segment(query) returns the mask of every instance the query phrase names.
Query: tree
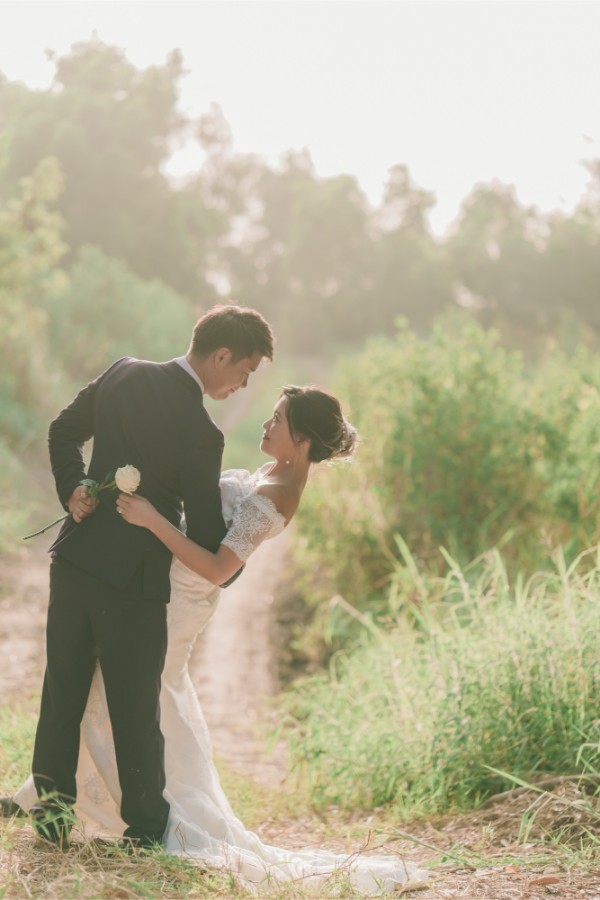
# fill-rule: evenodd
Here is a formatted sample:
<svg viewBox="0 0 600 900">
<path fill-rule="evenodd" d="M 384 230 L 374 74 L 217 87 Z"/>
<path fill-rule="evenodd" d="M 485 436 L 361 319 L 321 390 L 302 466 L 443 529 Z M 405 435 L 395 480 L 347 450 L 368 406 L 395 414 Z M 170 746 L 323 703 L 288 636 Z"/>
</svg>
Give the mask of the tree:
<svg viewBox="0 0 600 900">
<path fill-rule="evenodd" d="M 189 302 L 158 280 L 141 280 L 121 261 L 109 258 L 98 248 L 89 246 L 81 249 L 70 271 L 70 279 L 64 290 L 54 295 L 49 305 L 49 337 L 52 354 L 62 360 L 65 369 L 74 380 L 81 383 L 91 379 L 117 359 L 124 356 L 165 360 L 184 353 L 189 343 L 193 318 Z"/>
<path fill-rule="evenodd" d="M 436 202 L 433 194 L 418 187 L 413 181 L 406 166 L 398 165 L 391 169 L 382 204 L 377 213 L 376 261 L 376 276 L 368 305 L 370 313 L 370 324 L 373 331 L 389 332 L 398 316 L 405 316 L 413 327 L 420 331 L 429 331 L 436 316 L 454 301 L 444 247 L 435 241 L 429 228 L 428 214 Z"/>
<path fill-rule="evenodd" d="M 589 190 L 571 216 L 556 214 L 549 218 L 549 231 L 543 261 L 543 291 L 553 298 L 553 305 L 565 314 L 589 325 L 598 332 L 600 325 L 600 160 L 587 164 L 592 177 Z"/>
<path fill-rule="evenodd" d="M 0 86 L 0 106 L 7 107 L 10 139 L 7 177 L 14 182 L 35 167 L 41 156 L 51 153 L 60 160 L 66 184 L 58 206 L 67 223 L 67 238 L 74 258 L 79 247 L 94 243 L 110 255 L 123 259 L 141 277 L 158 277 L 204 303 L 213 301 L 215 294 L 205 277 L 207 255 L 226 226 L 216 211 L 208 209 L 196 187 L 174 189 L 163 172 L 175 143 L 187 137 L 193 125 L 177 110 L 178 82 L 184 71 L 180 51 L 172 51 L 164 66 L 152 66 L 140 72 L 126 59 L 122 51 L 94 40 L 74 45 L 69 55 L 56 60 L 56 73 L 51 89 L 41 92 L 19 92 L 4 83 Z"/>
<path fill-rule="evenodd" d="M 372 244 L 369 206 L 355 179 L 350 176 L 319 178 L 316 174 L 310 156 L 304 152 L 285 154 L 278 167 L 269 167 L 252 157 L 232 158 L 221 169 L 222 198 L 243 196 L 245 205 L 236 207 L 229 201 L 235 228 L 224 253 L 234 298 L 262 310 L 273 322 L 283 342 L 303 351 L 331 348 L 332 342 L 361 341 L 368 316 L 363 300 L 372 282 Z"/>
<path fill-rule="evenodd" d="M 451 268 L 458 290 L 464 292 L 475 306 L 485 311 L 484 320 L 488 323 L 503 319 L 530 328 L 546 327 L 557 315 L 556 303 L 543 291 L 541 264 L 547 236 L 547 226 L 543 216 L 533 209 L 521 206 L 512 187 L 496 183 L 489 185 L 478 185 L 464 202 L 458 224 L 448 242 L 448 251 Z"/>
</svg>

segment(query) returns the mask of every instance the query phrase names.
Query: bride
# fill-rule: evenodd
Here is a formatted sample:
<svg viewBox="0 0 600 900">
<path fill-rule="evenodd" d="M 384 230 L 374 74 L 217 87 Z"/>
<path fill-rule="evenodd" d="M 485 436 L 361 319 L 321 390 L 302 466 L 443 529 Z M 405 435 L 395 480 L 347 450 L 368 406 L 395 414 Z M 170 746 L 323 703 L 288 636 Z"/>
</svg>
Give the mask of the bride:
<svg viewBox="0 0 600 900">
<path fill-rule="evenodd" d="M 166 797 L 171 809 L 162 843 L 166 852 L 198 859 L 201 863 L 233 872 L 247 887 L 265 889 L 271 882 L 299 880 L 310 890 L 321 892 L 328 880 L 346 874 L 355 886 L 366 893 L 394 890 L 395 886 L 427 877 L 412 865 L 394 857 L 347 857 L 320 850 L 289 851 L 263 843 L 237 819 L 224 793 L 213 760 L 207 727 L 187 667 L 195 641 L 214 613 L 222 585 L 238 570 L 260 543 L 279 534 L 291 520 L 299 504 L 312 464 L 351 456 L 357 439 L 356 431 L 343 415 L 337 397 L 314 387 L 286 386 L 263 429 L 261 450 L 272 459 L 252 474 L 244 470 L 224 470 L 220 482 L 224 517 L 229 529 L 216 554 L 198 546 L 170 523 L 144 498 L 120 493 L 116 509 L 129 524 L 150 529 L 174 555 L 171 571 L 171 601 L 168 607 L 168 648 L 161 689 L 161 729 L 165 738 Z M 78 768 L 76 812 L 88 836 L 123 833 L 120 815 L 120 790 L 112 735 L 101 672 L 97 666 L 81 727 L 81 744 Z M 27 810 L 38 801 L 32 776 L 13 796 L 12 811 Z"/>
</svg>

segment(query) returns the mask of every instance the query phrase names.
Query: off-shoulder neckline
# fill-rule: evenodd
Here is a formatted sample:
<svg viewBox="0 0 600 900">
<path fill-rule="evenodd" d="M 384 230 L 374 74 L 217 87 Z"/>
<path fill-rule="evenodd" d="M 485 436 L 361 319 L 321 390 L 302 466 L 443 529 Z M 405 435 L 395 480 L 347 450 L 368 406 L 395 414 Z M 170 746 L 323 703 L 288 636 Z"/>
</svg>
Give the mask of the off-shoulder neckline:
<svg viewBox="0 0 600 900">
<path fill-rule="evenodd" d="M 289 523 L 283 514 L 279 512 L 275 503 L 271 498 L 264 494 L 258 492 L 257 488 L 261 481 L 262 476 L 266 474 L 262 471 L 265 466 L 269 465 L 269 460 L 265 464 L 252 472 L 246 469 L 227 469 L 223 471 L 222 475 L 228 472 L 236 472 L 243 473 L 247 476 L 249 481 L 253 484 L 252 492 L 242 498 L 247 499 L 251 497 L 259 497 L 259 504 L 266 505 L 275 517 L 283 522 L 285 528 Z"/>
<path fill-rule="evenodd" d="M 258 498 L 259 502 L 259 505 L 267 505 L 278 520 L 279 519 L 284 523 L 284 527 L 288 524 L 283 514 L 279 512 L 275 503 L 270 497 L 255 490 L 250 496 Z"/>
</svg>

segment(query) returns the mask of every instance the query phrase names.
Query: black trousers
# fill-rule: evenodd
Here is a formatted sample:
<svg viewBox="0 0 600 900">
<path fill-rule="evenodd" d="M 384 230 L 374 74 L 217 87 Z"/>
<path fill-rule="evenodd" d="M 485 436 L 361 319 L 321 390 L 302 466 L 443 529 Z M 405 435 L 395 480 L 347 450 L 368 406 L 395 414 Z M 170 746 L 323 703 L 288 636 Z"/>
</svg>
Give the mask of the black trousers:
<svg viewBox="0 0 600 900">
<path fill-rule="evenodd" d="M 165 785 L 163 736 L 160 730 L 160 681 L 167 645 L 166 608 L 165 604 L 144 600 L 139 590 L 120 591 L 92 576 L 57 555 L 52 558 L 50 570 L 50 598 L 47 627 L 47 663 L 32 768 L 39 796 L 52 793 L 71 805 L 76 799 L 76 776 L 80 739 L 80 726 L 97 660 L 101 665 L 113 735 L 122 796 L 121 815 L 127 826 L 125 836 L 160 839 L 166 827 L 169 805 L 162 795 Z"/>
</svg>

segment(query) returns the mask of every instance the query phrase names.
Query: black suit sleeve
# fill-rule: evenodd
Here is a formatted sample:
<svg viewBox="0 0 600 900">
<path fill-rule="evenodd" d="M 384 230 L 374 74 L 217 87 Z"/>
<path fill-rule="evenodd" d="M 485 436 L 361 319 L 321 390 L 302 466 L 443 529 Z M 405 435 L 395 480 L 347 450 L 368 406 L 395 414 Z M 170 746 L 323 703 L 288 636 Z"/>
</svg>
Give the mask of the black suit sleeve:
<svg viewBox="0 0 600 900">
<path fill-rule="evenodd" d="M 224 442 L 222 435 L 216 430 L 205 437 L 196 453 L 187 453 L 182 462 L 182 496 L 186 521 L 186 532 L 188 537 L 196 543 L 212 552 L 216 552 L 226 532 L 226 528 L 222 514 L 219 481 Z"/>
<path fill-rule="evenodd" d="M 58 495 L 63 507 L 67 509 L 67 503 L 74 490 L 85 476 L 85 468 L 83 456 L 83 446 L 94 435 L 94 399 L 98 385 L 106 373 L 102 374 L 83 388 L 70 404 L 60 412 L 50 425 L 48 438 L 50 461 Z"/>
</svg>

